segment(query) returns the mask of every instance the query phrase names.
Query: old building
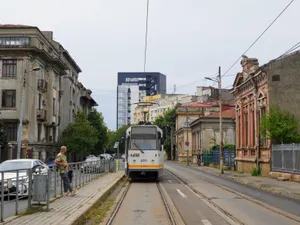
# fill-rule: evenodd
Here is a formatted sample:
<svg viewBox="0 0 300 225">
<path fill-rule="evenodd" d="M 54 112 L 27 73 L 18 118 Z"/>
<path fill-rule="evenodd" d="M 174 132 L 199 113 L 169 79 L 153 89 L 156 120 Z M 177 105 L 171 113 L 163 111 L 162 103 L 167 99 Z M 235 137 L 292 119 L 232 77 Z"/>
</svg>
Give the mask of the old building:
<svg viewBox="0 0 300 225">
<path fill-rule="evenodd" d="M 255 169 L 257 160 L 262 170 L 262 175 L 268 176 L 271 169 L 271 141 L 267 138 L 266 134 L 261 134 L 260 129 L 260 123 L 261 119 L 269 110 L 270 105 L 278 106 L 282 109 L 287 110 L 293 114 L 299 119 L 300 115 L 299 105 L 300 99 L 298 92 L 300 82 L 299 78 L 300 72 L 300 52 L 296 52 L 289 55 L 273 60 L 260 67 L 257 59 L 244 56 L 241 62 L 242 68 L 242 72 L 238 73 L 235 79 L 232 91 L 230 92 L 234 95 L 236 106 L 236 160 L 238 169 L 249 173 L 253 167 Z"/>
<path fill-rule="evenodd" d="M 204 150 L 206 150 L 215 145 L 220 144 L 220 131 L 219 127 L 220 123 L 220 112 L 214 112 L 204 116 L 194 121 L 190 124 L 192 135 L 192 149 L 193 155 L 199 154 Z M 235 144 L 235 111 L 234 107 L 223 109 L 222 114 L 222 119 L 223 141 L 224 144 Z M 195 156 L 193 160 L 195 161 Z"/>
<path fill-rule="evenodd" d="M 193 149 L 192 136 L 190 124 L 194 121 L 206 115 L 208 115 L 214 112 L 219 112 L 219 106 L 216 101 L 213 103 L 192 103 L 182 106 L 178 107 L 176 111 L 176 125 L 174 134 L 176 138 L 177 155 L 178 161 L 186 161 L 187 157 L 191 160 L 195 161 L 197 153 L 190 151 Z M 230 105 L 224 105 L 223 108 L 225 110 L 231 107 Z M 184 143 L 189 142 L 189 147 L 188 145 L 188 149 Z"/>
<path fill-rule="evenodd" d="M 71 57 L 61 46 L 61 45 L 53 40 L 52 33 L 39 30 L 39 28 L 31 26 L 15 25 L 0 25 L 0 115 L 0 122 L 4 124 L 4 129 L 9 141 L 14 147 L 12 157 L 16 158 L 18 124 L 19 124 L 22 89 L 23 84 L 25 83 L 25 91 L 23 120 L 22 143 L 22 152 L 21 157 L 28 157 L 39 158 L 44 160 L 50 155 L 55 153 L 56 149 L 54 145 L 58 138 L 61 119 L 62 109 L 68 108 L 73 110 L 73 100 L 77 103 L 78 107 L 82 109 L 95 105 L 94 101 L 91 97 L 91 91 L 85 89 L 77 80 L 78 76 L 74 80 L 78 87 L 78 95 L 72 99 L 64 98 L 63 90 L 74 89 L 72 85 L 61 82 L 64 77 L 70 75 L 70 71 L 79 71 L 80 69 Z M 72 114 L 69 120 L 70 114 L 64 114 L 68 123 L 72 122 Z M 4 150 L 0 160 L 7 159 L 7 152 Z M 63 126 L 68 126 L 66 121 Z"/>
<path fill-rule="evenodd" d="M 59 77 L 65 74 L 66 67 L 60 58 L 60 53 L 47 38 L 37 27 L 13 25 L 0 25 L 0 72 L 1 80 L 0 85 L 1 93 L 1 120 L 4 125 L 4 129 L 10 142 L 14 145 L 16 150 L 18 125 L 19 122 L 23 80 L 23 76 L 26 81 L 25 97 L 22 138 L 23 148 L 28 149 L 40 148 L 40 143 L 45 142 L 46 136 L 51 136 L 54 141 L 57 137 L 57 131 L 59 108 L 58 109 L 59 91 Z M 44 144 L 42 148 L 48 148 Z M 14 151 L 14 158 L 16 155 L 16 151 Z"/>
<path fill-rule="evenodd" d="M 82 71 L 79 66 L 66 49 L 58 42 L 53 40 L 53 32 L 43 32 L 61 54 L 61 59 L 67 67 L 66 73 L 60 77 L 60 97 L 61 99 L 59 103 L 60 104 L 59 127 L 59 134 L 71 123 L 75 121 L 75 115 L 78 110 L 81 110 L 87 113 L 93 108 L 91 107 L 97 106 L 97 104 L 91 95 L 92 91 L 84 87 L 82 83 L 79 82 L 79 75 Z"/>
</svg>

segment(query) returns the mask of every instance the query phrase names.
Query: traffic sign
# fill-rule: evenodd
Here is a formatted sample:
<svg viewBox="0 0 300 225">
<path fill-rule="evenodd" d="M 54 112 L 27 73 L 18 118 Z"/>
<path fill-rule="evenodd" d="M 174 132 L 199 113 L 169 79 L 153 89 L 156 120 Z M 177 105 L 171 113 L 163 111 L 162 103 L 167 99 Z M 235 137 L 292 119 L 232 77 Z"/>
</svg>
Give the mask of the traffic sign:
<svg viewBox="0 0 300 225">
<path fill-rule="evenodd" d="M 187 146 L 189 146 L 189 141 L 186 141 L 185 144 Z"/>
<path fill-rule="evenodd" d="M 188 152 L 189 151 L 189 147 L 187 145 L 185 150 Z"/>
</svg>

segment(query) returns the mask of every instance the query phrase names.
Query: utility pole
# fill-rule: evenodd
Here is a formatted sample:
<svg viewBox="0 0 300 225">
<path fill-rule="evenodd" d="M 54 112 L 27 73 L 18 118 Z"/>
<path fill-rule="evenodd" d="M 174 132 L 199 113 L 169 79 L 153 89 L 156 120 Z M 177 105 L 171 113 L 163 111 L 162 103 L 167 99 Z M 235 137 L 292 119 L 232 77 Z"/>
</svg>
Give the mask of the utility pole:
<svg viewBox="0 0 300 225">
<path fill-rule="evenodd" d="M 222 103 L 221 86 L 221 67 L 219 66 L 218 82 L 219 96 L 219 108 L 220 112 L 219 121 L 220 139 L 220 174 L 222 174 L 224 173 L 223 166 L 223 137 L 222 120 Z"/>
<path fill-rule="evenodd" d="M 21 103 L 20 110 L 19 125 L 18 132 L 18 136 L 17 141 L 18 139 L 17 154 L 17 159 L 20 159 L 21 149 L 22 132 L 23 130 L 23 122 L 24 106 L 25 98 L 26 80 L 26 76 L 27 72 L 25 69 L 23 76 L 22 92 Z"/>
</svg>

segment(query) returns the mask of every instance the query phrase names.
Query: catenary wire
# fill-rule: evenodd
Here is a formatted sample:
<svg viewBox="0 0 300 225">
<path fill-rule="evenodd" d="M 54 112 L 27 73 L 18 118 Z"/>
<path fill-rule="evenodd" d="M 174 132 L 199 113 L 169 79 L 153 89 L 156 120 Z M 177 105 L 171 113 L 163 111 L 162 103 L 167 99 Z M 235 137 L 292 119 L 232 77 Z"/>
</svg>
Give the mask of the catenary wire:
<svg viewBox="0 0 300 225">
<path fill-rule="evenodd" d="M 267 27 L 255 40 L 243 53 L 226 71 L 223 75 L 222 77 L 226 76 L 226 75 L 236 64 L 241 58 L 244 55 L 254 46 L 257 42 L 269 29 L 280 17 L 289 7 L 295 0 L 291 0 L 287 5 L 276 17 Z"/>
<path fill-rule="evenodd" d="M 146 71 L 147 55 L 148 39 L 148 28 L 149 12 L 149 0 L 147 0 L 146 14 L 146 18 L 145 33 L 145 39 L 144 54 L 144 72 Z"/>
</svg>

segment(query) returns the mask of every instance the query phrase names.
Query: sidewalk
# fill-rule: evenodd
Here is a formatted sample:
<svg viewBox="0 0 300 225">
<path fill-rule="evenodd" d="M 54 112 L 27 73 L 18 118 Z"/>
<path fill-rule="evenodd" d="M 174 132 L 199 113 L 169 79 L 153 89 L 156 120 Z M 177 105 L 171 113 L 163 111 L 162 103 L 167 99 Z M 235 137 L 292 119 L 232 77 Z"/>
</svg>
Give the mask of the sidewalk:
<svg viewBox="0 0 300 225">
<path fill-rule="evenodd" d="M 279 181 L 273 178 L 267 177 L 256 176 L 252 176 L 249 174 L 244 174 L 246 173 L 241 174 L 235 171 L 225 171 L 224 169 L 224 174 L 220 175 L 219 171 L 220 170 L 215 168 L 204 166 L 199 167 L 197 164 L 190 164 L 190 166 L 206 173 L 211 174 L 216 176 L 221 176 L 227 179 L 232 180 L 238 182 L 270 192 L 290 198 L 300 200 L 300 183 L 296 182 L 286 181 Z M 187 166 L 184 163 L 174 162 L 183 166 Z"/>
<path fill-rule="evenodd" d="M 50 211 L 45 211 L 34 213 L 35 214 L 21 216 L 9 221 L 3 223 L 1 224 L 18 225 L 23 225 L 27 224 L 34 225 L 41 225 L 39 224 L 48 225 L 52 224 L 55 225 L 71 225 L 90 208 L 93 204 L 97 202 L 103 194 L 104 194 L 118 182 L 124 175 L 124 171 L 120 171 L 116 173 L 109 173 L 101 177 L 90 182 L 88 185 L 84 186 L 78 190 L 79 192 L 76 196 L 72 197 L 62 197 L 56 200 L 50 204 Z"/>
</svg>

